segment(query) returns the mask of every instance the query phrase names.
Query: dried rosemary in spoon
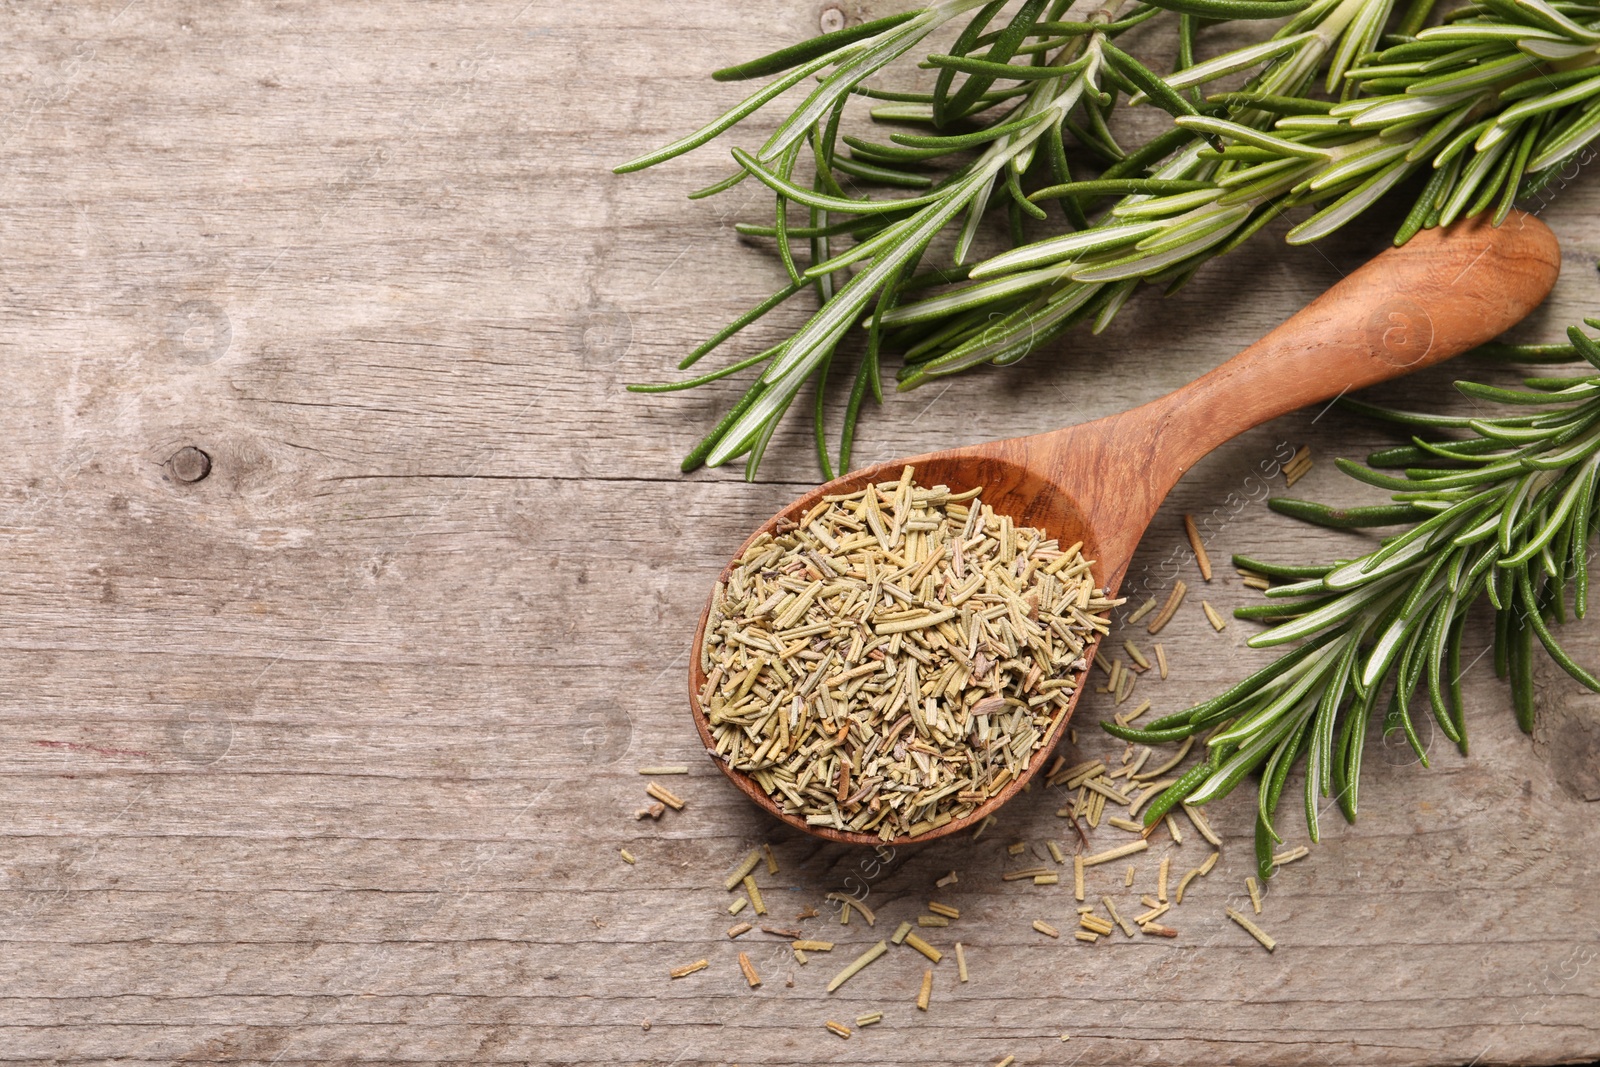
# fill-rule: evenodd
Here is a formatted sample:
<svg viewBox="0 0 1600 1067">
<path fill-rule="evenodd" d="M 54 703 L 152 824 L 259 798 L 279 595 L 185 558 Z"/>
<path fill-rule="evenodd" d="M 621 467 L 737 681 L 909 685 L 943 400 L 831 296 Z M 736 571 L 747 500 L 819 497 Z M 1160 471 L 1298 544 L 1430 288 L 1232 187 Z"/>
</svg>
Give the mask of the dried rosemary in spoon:
<svg viewBox="0 0 1600 1067">
<path fill-rule="evenodd" d="M 1109 630 L 1105 612 L 1117 604 L 1097 588 L 1078 544 L 1063 549 L 1041 529 L 1016 526 L 968 493 L 918 486 L 908 466 L 900 478 L 845 495 L 825 497 L 797 523 L 786 523 L 752 542 L 715 593 L 700 655 L 707 680 L 700 691 L 718 758 L 750 777 L 785 810 L 815 825 L 891 838 L 919 835 L 967 815 L 1022 774 L 1034 752 L 1051 743 L 1087 664 L 1082 653 L 1093 636 Z"/>
</svg>

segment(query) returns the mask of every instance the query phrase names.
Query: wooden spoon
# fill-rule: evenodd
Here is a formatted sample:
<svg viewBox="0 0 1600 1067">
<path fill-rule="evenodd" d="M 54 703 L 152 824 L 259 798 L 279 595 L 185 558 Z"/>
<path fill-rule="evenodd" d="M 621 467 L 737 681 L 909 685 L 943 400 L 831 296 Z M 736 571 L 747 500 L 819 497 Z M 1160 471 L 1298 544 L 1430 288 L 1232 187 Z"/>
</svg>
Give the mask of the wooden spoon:
<svg viewBox="0 0 1600 1067">
<path fill-rule="evenodd" d="M 1559 247 L 1552 232 L 1533 216 L 1515 213 L 1498 229 L 1479 219 L 1425 232 L 1376 256 L 1246 350 L 1184 387 L 1132 410 L 1051 432 L 942 451 L 863 468 L 814 489 L 782 510 L 747 539 L 733 558 L 781 519 L 801 516 L 827 494 L 851 493 L 870 483 L 898 480 L 904 465 L 913 464 L 920 485 L 943 484 L 958 492 L 982 486 L 982 500 L 1020 525 L 1040 527 L 1065 546 L 1081 540 L 1097 583 L 1115 596 L 1142 535 L 1170 489 L 1197 461 L 1231 437 L 1278 416 L 1440 362 L 1497 336 L 1528 314 L 1551 291 L 1559 271 Z M 1085 685 L 1079 685 L 1047 743 L 1034 752 L 1024 773 L 970 814 L 917 837 L 918 842 L 960 831 L 996 810 L 1044 766 Z M 792 826 L 832 841 L 883 844 L 879 836 L 807 825 L 803 817 L 785 813 L 751 778 L 715 759 L 732 781 L 762 808 Z M 691 712 L 708 751 L 715 743 L 698 697 L 706 680 L 700 657 L 710 602 L 694 637 L 689 683 Z M 1092 660 L 1098 641 L 1084 655 Z"/>
</svg>

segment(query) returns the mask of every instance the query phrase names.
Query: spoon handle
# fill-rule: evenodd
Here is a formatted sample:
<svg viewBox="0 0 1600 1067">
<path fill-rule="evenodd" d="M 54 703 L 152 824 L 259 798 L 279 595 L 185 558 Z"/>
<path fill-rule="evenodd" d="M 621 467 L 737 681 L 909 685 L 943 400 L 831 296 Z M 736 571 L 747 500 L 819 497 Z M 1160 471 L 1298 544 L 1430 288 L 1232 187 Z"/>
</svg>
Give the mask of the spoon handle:
<svg viewBox="0 0 1600 1067">
<path fill-rule="evenodd" d="M 1499 228 L 1489 225 L 1484 217 L 1421 233 L 1402 246 L 1385 250 L 1235 357 L 1181 389 L 1128 413 L 1134 422 L 1146 422 L 1160 444 L 1160 457 L 1170 484 L 1216 445 L 1279 415 L 1438 363 L 1498 336 L 1537 306 L 1553 287 L 1560 268 L 1559 246 L 1550 230 L 1535 217 L 1515 211 Z"/>
</svg>

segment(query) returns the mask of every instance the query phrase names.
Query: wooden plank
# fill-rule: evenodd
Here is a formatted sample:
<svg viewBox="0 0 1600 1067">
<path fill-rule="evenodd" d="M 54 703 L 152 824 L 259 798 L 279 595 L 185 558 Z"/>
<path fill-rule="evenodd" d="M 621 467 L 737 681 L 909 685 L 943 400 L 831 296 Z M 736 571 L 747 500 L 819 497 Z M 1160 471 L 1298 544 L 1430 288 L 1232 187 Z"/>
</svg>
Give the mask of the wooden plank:
<svg viewBox="0 0 1600 1067">
<path fill-rule="evenodd" d="M 716 1063 L 1137 1061 L 1354 1064 L 1551 1063 L 1600 1056 L 1600 996 L 1589 875 L 1596 852 L 1594 698 L 1544 667 L 1537 741 L 1515 732 L 1506 691 L 1480 659 L 1465 677 L 1474 752 L 1464 760 L 1434 737 L 1430 770 L 1373 738 L 1357 827 L 1327 815 L 1322 846 L 1271 883 L 1261 921 L 1280 942 L 1270 957 L 1222 915 L 1243 899 L 1252 811 L 1241 796 L 1212 813 L 1227 853 L 1170 920 L 1180 938 L 1085 946 L 1040 939 L 1032 920 L 1072 927 L 1070 887 L 1001 882 L 1007 841 L 1069 840 L 1056 790 L 1020 796 L 985 836 L 902 850 L 887 861 L 791 835 L 764 822 L 700 753 L 682 701 L 688 636 L 720 563 L 748 529 L 816 478 L 805 426 L 785 426 L 755 486 L 728 470 L 679 477 L 675 466 L 733 392 L 628 398 L 625 383 L 664 377 L 687 348 L 777 285 L 783 269 L 730 228 L 765 202 L 744 187 L 719 202 L 681 198 L 727 170 L 720 149 L 622 179 L 605 168 L 705 121 L 741 93 L 706 72 L 812 32 L 818 11 L 804 4 L 604 4 L 581 13 L 521 1 L 464 8 L 310 5 L 206 10 L 172 2 L 25 10 L 11 19 L 0 99 L 5 158 L 7 474 L 0 482 L 0 905 L 0 1027 L 7 1059 L 238 1064 L 477 1062 Z M 1283 246 L 1283 222 L 1163 304 L 1143 293 L 1110 329 L 1012 367 L 889 398 L 857 446 L 862 462 L 1096 417 L 1157 396 L 1243 347 L 1385 242 L 1376 221 L 1304 250 Z M 1195 512 L 1220 567 L 1205 596 L 1222 611 L 1254 599 L 1220 562 L 1234 550 L 1290 559 L 1334 556 L 1364 539 L 1310 531 L 1266 512 L 1260 464 L 1305 442 L 1320 461 L 1295 493 L 1342 502 L 1373 499 L 1328 462 L 1389 440 L 1379 428 L 1337 410 L 1298 413 L 1235 440 L 1192 471 L 1159 516 L 1130 573 L 1130 589 L 1153 593 L 1193 573 L 1178 515 Z M 1192 604 L 1163 633 L 1174 676 L 1139 686 L 1164 711 L 1215 693 L 1255 661 L 1243 622 L 1215 634 Z M 937 893 L 963 916 L 928 939 L 967 945 L 972 982 L 939 964 L 930 1013 L 912 1007 L 926 960 L 901 947 L 830 997 L 821 990 L 842 963 L 921 910 L 936 878 L 957 867 L 962 881 Z M 1518 333 L 1543 340 L 1597 305 L 1600 187 L 1580 179 L 1545 210 L 1570 259 L 1555 298 Z M 722 873 L 761 840 L 775 843 L 781 874 L 757 873 L 775 923 L 839 943 L 801 968 L 780 939 L 755 931 L 732 944 Z M 641 821 L 643 763 L 688 763 L 685 811 Z M 1457 365 L 1381 390 L 1389 401 L 1449 408 Z M 879 925 L 795 916 L 833 891 L 865 893 Z M 1094 728 L 1111 706 L 1085 699 L 1069 760 L 1118 750 Z M 168 460 L 187 445 L 211 456 L 205 480 L 181 483 Z M 841 1043 L 821 1026 L 870 1009 L 886 1019 Z M 1600 661 L 1592 626 L 1562 632 L 1583 662 Z M 1093 894 L 1123 892 L 1115 863 L 1090 872 Z M 1173 857 L 1176 871 L 1206 855 L 1192 835 Z M 753 343 L 799 321 L 799 308 L 752 332 Z M 734 963 L 742 949 L 764 979 L 751 991 Z M 666 972 L 702 957 L 707 970 L 676 982 Z"/>
</svg>

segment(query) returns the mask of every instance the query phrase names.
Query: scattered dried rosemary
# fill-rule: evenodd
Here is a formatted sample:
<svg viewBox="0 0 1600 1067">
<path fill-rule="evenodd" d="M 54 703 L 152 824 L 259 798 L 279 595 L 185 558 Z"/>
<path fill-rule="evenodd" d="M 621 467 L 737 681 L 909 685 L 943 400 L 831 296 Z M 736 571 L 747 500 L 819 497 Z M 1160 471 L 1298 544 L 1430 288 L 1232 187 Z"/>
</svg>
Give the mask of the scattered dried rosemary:
<svg viewBox="0 0 1600 1067">
<path fill-rule="evenodd" d="M 1040 529 L 1016 526 L 968 493 L 918 486 L 908 466 L 899 479 L 823 500 L 806 515 L 754 540 L 716 591 L 701 653 L 706 682 L 700 694 L 719 758 L 756 781 L 786 811 L 816 825 L 892 838 L 922 834 L 971 813 L 1021 774 L 1035 752 L 1050 744 L 1088 664 L 1082 652 L 1110 627 L 1105 613 L 1120 602 L 1102 595 L 1077 544 L 1064 549 Z"/>
</svg>

